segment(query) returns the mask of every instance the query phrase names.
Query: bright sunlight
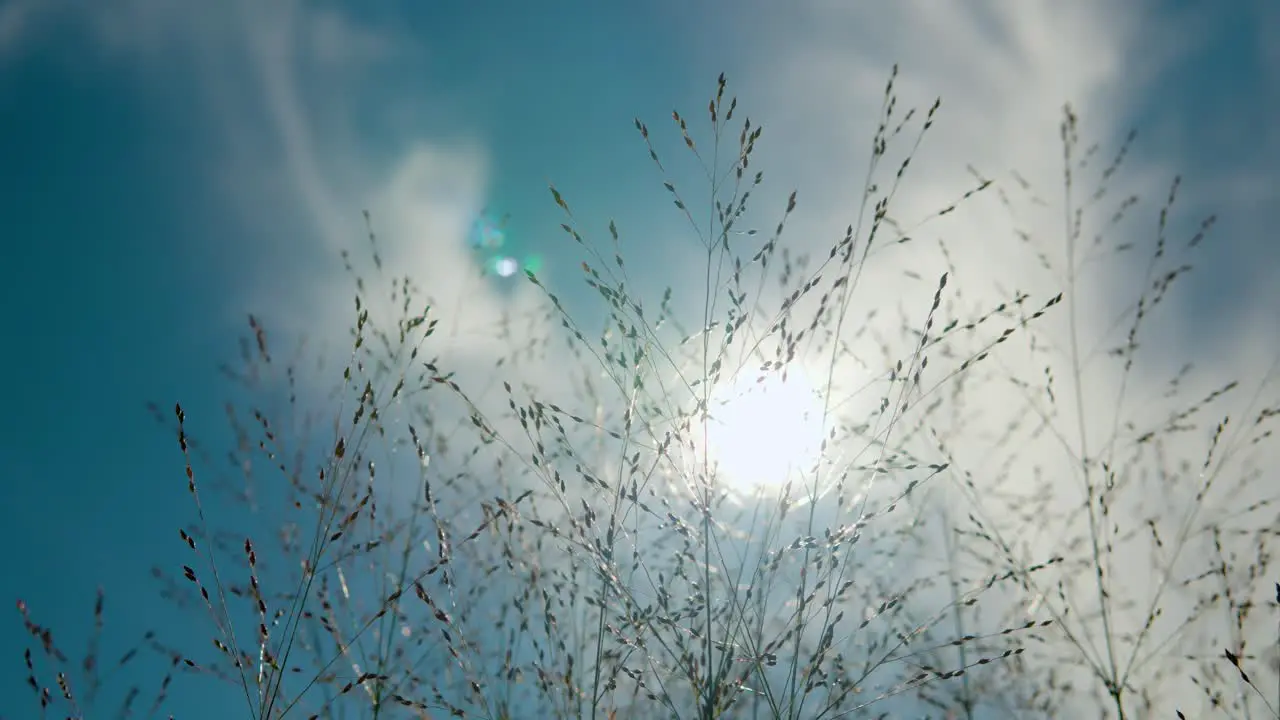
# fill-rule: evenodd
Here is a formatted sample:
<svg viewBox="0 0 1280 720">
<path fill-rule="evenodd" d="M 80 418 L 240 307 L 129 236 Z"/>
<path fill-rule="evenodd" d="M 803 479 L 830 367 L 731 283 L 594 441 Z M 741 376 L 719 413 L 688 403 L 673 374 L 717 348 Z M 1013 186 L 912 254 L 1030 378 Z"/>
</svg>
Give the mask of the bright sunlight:
<svg viewBox="0 0 1280 720">
<path fill-rule="evenodd" d="M 807 470 L 818 457 L 822 435 L 822 400 L 797 366 L 791 366 L 784 381 L 780 373 L 761 374 L 757 368 L 745 368 L 713 398 L 711 409 L 712 417 L 707 430 L 710 460 L 717 464 L 720 480 L 739 490 L 749 491 L 783 484 L 790 473 Z"/>
</svg>

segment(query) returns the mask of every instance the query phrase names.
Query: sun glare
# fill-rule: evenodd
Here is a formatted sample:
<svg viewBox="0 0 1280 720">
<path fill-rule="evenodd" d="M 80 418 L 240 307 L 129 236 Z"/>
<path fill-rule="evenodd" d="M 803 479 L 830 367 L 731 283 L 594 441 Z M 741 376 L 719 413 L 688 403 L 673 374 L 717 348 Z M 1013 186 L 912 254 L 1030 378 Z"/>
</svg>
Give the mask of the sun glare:
<svg viewBox="0 0 1280 720">
<path fill-rule="evenodd" d="M 778 373 L 769 373 L 759 382 L 760 372 L 754 368 L 745 369 L 713 398 L 711 408 L 712 418 L 707 427 L 708 450 L 711 461 L 717 465 L 720 480 L 735 488 L 748 491 L 783 484 L 790 474 L 808 469 L 818 457 L 822 435 L 822 400 L 799 369 L 789 368 L 785 382 Z"/>
</svg>

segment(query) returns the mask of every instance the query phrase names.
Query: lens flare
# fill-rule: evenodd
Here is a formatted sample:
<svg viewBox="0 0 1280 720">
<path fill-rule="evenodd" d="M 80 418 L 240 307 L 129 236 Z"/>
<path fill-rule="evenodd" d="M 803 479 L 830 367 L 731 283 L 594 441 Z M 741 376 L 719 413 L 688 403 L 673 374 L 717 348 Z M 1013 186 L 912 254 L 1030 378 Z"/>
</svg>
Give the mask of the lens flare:
<svg viewBox="0 0 1280 720">
<path fill-rule="evenodd" d="M 484 274 L 503 279 L 511 278 L 523 272 L 536 273 L 542 268 L 542 259 L 536 254 L 523 255 L 523 259 L 511 252 L 509 235 L 506 229 L 509 214 L 497 219 L 485 210 L 474 222 L 468 235 L 468 243 L 474 252 Z"/>
<path fill-rule="evenodd" d="M 516 259 L 508 256 L 501 256 L 494 259 L 493 264 L 493 272 L 498 276 L 504 278 L 510 277 L 515 274 L 519 268 L 519 264 Z"/>
<path fill-rule="evenodd" d="M 487 213 L 482 213 L 473 224 L 470 235 L 469 242 L 474 249 L 490 252 L 502 247 L 507 239 L 505 230 L 506 218 L 495 218 Z"/>
</svg>

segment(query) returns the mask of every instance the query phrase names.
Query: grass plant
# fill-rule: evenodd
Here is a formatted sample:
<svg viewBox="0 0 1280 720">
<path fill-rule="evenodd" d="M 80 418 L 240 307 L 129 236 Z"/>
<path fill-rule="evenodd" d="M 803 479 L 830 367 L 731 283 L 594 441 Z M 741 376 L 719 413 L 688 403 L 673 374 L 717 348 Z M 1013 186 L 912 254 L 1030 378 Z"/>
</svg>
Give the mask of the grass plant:
<svg viewBox="0 0 1280 720">
<path fill-rule="evenodd" d="M 1015 245 L 1041 259 L 1054 285 L 987 295 L 969 291 L 943 240 L 936 251 L 948 269 L 894 318 L 875 304 L 867 279 L 898 252 L 931 252 L 922 231 L 979 197 L 996 194 L 1014 220 L 1036 196 L 1017 174 L 1009 185 L 979 174 L 946 207 L 907 222 L 894 205 L 942 105 L 903 112 L 894 89 L 896 67 L 886 86 L 860 197 L 845 232 L 819 253 L 793 251 L 785 233 L 803 197 L 792 191 L 773 218 L 755 205 L 765 177 L 751 162 L 764 130 L 742 114 L 721 75 L 706 109 L 706 134 L 678 112 L 671 115 L 683 156 L 707 187 L 697 203 L 644 121 L 634 123 L 652 165 L 700 249 L 702 285 L 648 296 L 623 256 L 646 251 L 612 222 L 598 233 L 579 225 L 569 196 L 549 188 L 597 309 L 591 320 L 532 272 L 542 303 L 483 331 L 507 341 L 514 326 L 553 328 L 479 369 L 462 361 L 435 312 L 430 290 L 389 272 L 370 216 L 366 270 L 344 253 L 356 290 L 352 336 L 335 392 L 318 398 L 303 378 L 305 347 L 282 362 L 264 325 L 251 317 L 238 368 L 224 370 L 244 403 L 226 406 L 234 448 L 205 447 L 182 406 L 153 410 L 181 450 L 194 517 L 176 531 L 191 560 L 176 572 L 155 570 L 164 597 L 209 623 L 209 648 L 173 648 L 151 632 L 113 668 L 147 653 L 169 665 L 147 713 L 183 712 L 171 679 L 206 676 L 237 690 L 248 718 L 847 718 L 1278 717 L 1276 605 L 1271 549 L 1277 532 L 1274 473 L 1251 464 L 1251 453 L 1273 445 L 1275 367 L 1252 385 L 1232 381 L 1192 402 L 1180 402 L 1185 373 L 1171 379 L 1166 398 L 1134 397 L 1145 332 L 1209 235 L 1211 217 L 1187 240 L 1173 239 L 1176 180 L 1147 249 L 1117 230 L 1142 204 L 1108 195 L 1130 145 L 1099 170 L 1097 189 L 1081 189 L 1100 152 L 1081 149 L 1075 114 L 1064 113 L 1064 236 L 1048 242 L 1022 233 Z M 728 477 L 714 447 L 715 426 L 735 413 L 735 393 L 782 386 L 803 375 L 816 390 L 814 456 L 794 459 L 778 481 L 749 491 Z M 90 649 L 79 670 L 20 603 L 33 642 L 25 659 L 40 716 L 92 717 L 109 676 L 97 659 L 104 600 L 99 594 Z M 1148 257 L 1130 303 L 1114 312 L 1119 336 L 1083 337 L 1082 278 L 1091 268 L 1143 252 Z M 1094 427 L 1093 372 L 1114 373 L 1109 427 Z M 1166 688 L 1190 680 L 1203 690 L 1201 707 L 1173 708 Z M 981 438 L 966 432 L 970 412 L 999 415 L 1002 434 Z M 1244 416 L 1210 416 L 1225 396 L 1251 392 Z M 559 387 L 541 387 L 534 366 L 567 360 Z M 123 689 L 121 717 L 140 707 L 141 689 Z M 231 520 L 212 511 L 230 501 L 246 512 Z M 1199 465 L 1183 460 L 1188 445 L 1203 445 Z M 989 387 L 1013 394 L 992 409 Z"/>
</svg>

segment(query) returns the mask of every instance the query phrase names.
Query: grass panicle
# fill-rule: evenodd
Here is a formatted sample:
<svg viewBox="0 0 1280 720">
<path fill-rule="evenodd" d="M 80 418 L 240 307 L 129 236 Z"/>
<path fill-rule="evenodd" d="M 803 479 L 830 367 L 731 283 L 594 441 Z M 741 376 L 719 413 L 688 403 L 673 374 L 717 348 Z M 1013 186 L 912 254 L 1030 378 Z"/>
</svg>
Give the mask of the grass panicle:
<svg viewBox="0 0 1280 720">
<path fill-rule="evenodd" d="M 205 618 L 206 645 L 179 651 L 151 632 L 106 672 L 99 660 L 105 601 L 97 595 L 91 644 L 79 672 L 20 601 L 30 639 L 25 664 L 41 716 L 89 717 L 121 669 L 143 652 L 168 665 L 148 714 L 179 704 L 169 691 L 173 678 L 206 678 L 235 690 L 250 718 L 840 718 L 1277 717 L 1279 645 L 1263 647 L 1280 609 L 1260 593 L 1274 576 L 1275 498 L 1253 457 L 1274 442 L 1274 376 L 1211 385 L 1187 401 L 1190 369 L 1170 378 L 1164 397 L 1143 398 L 1147 334 L 1210 240 L 1214 217 L 1188 225 L 1175 212 L 1181 179 L 1154 213 L 1137 196 L 1111 197 L 1135 137 L 1132 133 L 1101 168 L 1096 145 L 1082 150 L 1076 114 L 1064 111 L 1062 237 L 1042 238 L 1024 228 L 1025 213 L 1047 205 L 1020 173 L 1005 182 L 979 173 L 945 205 L 911 221 L 900 216 L 901 197 L 944 106 L 936 99 L 922 112 L 899 105 L 896 66 L 886 85 L 863 176 L 864 188 L 843 229 L 815 251 L 787 236 L 806 200 L 790 189 L 771 204 L 753 154 L 770 139 L 717 79 L 704 124 L 673 111 L 674 156 L 642 119 L 633 123 L 654 171 L 697 248 L 699 286 L 651 290 L 633 258 L 646 252 L 616 220 L 597 233 L 581 223 L 569 195 L 548 184 L 587 297 L 526 271 L 539 300 L 482 329 L 440 324 L 433 291 L 393 272 L 366 212 L 369 269 L 341 253 L 356 290 L 350 340 L 340 372 L 316 367 L 333 391 L 315 392 L 301 342 L 287 358 L 260 320 L 250 316 L 238 366 L 221 368 L 234 396 L 224 410 L 233 446 L 215 450 L 199 440 L 210 413 L 150 410 L 178 441 L 193 513 L 176 533 L 190 559 L 177 571 L 153 570 L 163 600 Z M 778 482 L 748 489 L 736 482 L 713 437 L 744 395 L 812 379 L 815 453 L 789 460 Z M 1034 293 L 975 287 L 951 240 L 923 241 L 926 229 L 993 195 L 1014 221 L 1014 247 L 1043 273 Z M 1087 337 L 1088 273 L 1116 270 L 1141 254 L 1132 291 L 1102 338 Z M 875 280 L 895 261 L 928 291 L 904 294 L 896 316 L 878 302 Z M 458 353 L 463 329 L 508 345 L 487 368 Z M 1204 706 L 1171 709 L 1166 689 L 1192 678 Z M 1133 218 L 1156 225 L 1147 248 L 1125 227 Z M 1222 404 L 1245 392 L 1244 414 L 1226 415 Z M 1113 390 L 1102 408 L 1092 386 L 1102 376 Z M 128 716 L 142 690 L 127 688 L 119 716 Z"/>
</svg>

